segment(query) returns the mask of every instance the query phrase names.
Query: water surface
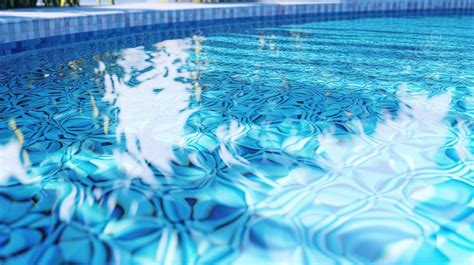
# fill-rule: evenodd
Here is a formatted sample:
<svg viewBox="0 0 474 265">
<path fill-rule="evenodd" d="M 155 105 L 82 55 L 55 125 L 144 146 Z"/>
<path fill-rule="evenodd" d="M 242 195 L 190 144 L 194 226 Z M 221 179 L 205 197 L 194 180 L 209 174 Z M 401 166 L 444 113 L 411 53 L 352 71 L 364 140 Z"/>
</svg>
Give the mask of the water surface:
<svg viewBox="0 0 474 265">
<path fill-rule="evenodd" d="M 211 264 L 224 263 L 246 264 L 263 263 L 316 264 L 357 263 L 421 264 L 468 263 L 473 261 L 474 97 L 474 16 L 444 16 L 374 18 L 265 25 L 218 32 L 196 31 L 189 35 L 161 39 L 153 32 L 101 42 L 80 44 L 13 57 L 0 62 L 0 264 L 51 264 L 66 263 L 89 264 Z"/>
</svg>

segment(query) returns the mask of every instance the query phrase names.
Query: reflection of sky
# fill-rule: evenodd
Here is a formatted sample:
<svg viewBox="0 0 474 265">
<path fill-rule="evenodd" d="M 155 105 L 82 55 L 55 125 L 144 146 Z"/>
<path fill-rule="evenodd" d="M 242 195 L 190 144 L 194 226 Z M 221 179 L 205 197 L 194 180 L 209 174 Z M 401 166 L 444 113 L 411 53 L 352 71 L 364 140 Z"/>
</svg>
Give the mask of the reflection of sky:
<svg viewBox="0 0 474 265">
<path fill-rule="evenodd" d="M 119 121 L 116 131 L 118 140 L 125 136 L 128 153 L 117 153 L 117 158 L 123 161 L 126 169 L 131 176 L 140 176 L 152 180 L 152 172 L 147 169 L 144 158 L 171 175 L 169 163 L 172 159 L 171 147 L 182 144 L 181 138 L 184 123 L 190 113 L 187 107 L 190 94 L 188 90 L 191 86 L 175 80 L 181 78 L 190 78 L 190 73 L 179 70 L 187 60 L 188 55 L 187 51 L 191 46 L 190 40 L 170 40 L 156 44 L 159 50 L 147 54 L 143 48 L 131 48 L 120 52 L 120 59 L 116 63 L 125 70 L 123 77 L 106 74 L 106 94 L 104 99 L 113 103 L 121 110 L 118 117 Z M 131 78 L 136 78 L 138 85 L 131 87 L 127 84 Z M 133 165 L 125 165 L 130 162 Z"/>
<path fill-rule="evenodd" d="M 350 170 L 351 167 L 357 167 L 366 164 L 375 164 L 371 167 L 366 168 L 367 172 L 376 171 L 383 174 L 384 168 L 389 171 L 390 175 L 397 175 L 406 174 L 415 169 L 428 168 L 437 168 L 432 159 L 440 146 L 443 146 L 449 136 L 453 137 L 452 133 L 444 120 L 450 110 L 451 96 L 447 93 L 432 97 L 422 96 L 398 96 L 404 104 L 401 104 L 402 108 L 396 120 L 388 119 L 377 126 L 374 133 L 370 135 L 363 135 L 362 125 L 358 125 L 361 134 L 350 141 L 339 141 L 330 134 L 319 135 L 321 146 L 318 152 L 323 158 L 321 162 L 327 161 L 326 164 L 336 168 Z M 384 165 L 374 163 L 374 161 L 380 160 Z M 461 152 L 467 155 L 466 147 Z M 359 156 L 352 156 L 353 152 L 357 152 Z"/>
<path fill-rule="evenodd" d="M 9 178 L 14 177 L 18 179 L 22 183 L 29 183 L 30 181 L 28 177 L 24 168 L 25 166 L 20 159 L 21 149 L 21 145 L 16 141 L 11 141 L 5 145 L 0 146 L 0 163 L 2 166 L 0 172 L 0 184 L 6 184 Z"/>
</svg>

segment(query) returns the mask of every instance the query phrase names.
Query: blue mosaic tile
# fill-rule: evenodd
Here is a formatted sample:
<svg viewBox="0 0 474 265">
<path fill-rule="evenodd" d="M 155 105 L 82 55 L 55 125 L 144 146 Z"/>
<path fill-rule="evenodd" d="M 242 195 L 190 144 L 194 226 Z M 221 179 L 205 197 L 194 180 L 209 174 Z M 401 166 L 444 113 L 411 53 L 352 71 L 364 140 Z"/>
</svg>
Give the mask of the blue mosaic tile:
<svg viewBox="0 0 474 265">
<path fill-rule="evenodd" d="M 124 13 L 93 16 L 86 16 L 67 18 L 61 18 L 59 24 L 57 19 L 47 19 L 15 23 L 0 24 L 0 32 L 7 32 L 0 40 L 0 49 L 10 49 L 2 52 L 3 55 L 21 52 L 31 49 L 45 48 L 49 45 L 58 45 L 65 41 L 68 43 L 87 40 L 94 38 L 112 36 L 116 34 L 125 34 L 133 32 L 138 29 L 146 29 L 150 28 L 169 29 L 178 27 L 181 23 L 190 22 L 194 25 L 200 25 L 203 20 L 214 24 L 216 20 L 224 19 L 233 21 L 240 18 L 248 19 L 254 17 L 271 17 L 276 18 L 287 15 L 322 14 L 331 14 L 347 12 L 355 13 L 397 10 L 410 10 L 420 12 L 424 10 L 430 10 L 434 12 L 438 9 L 455 9 L 470 10 L 474 9 L 474 0 L 454 0 L 420 1 L 401 3 L 396 2 L 384 3 L 369 1 L 346 0 L 341 4 L 279 5 L 261 5 L 241 7 L 210 8 L 195 10 L 134 11 Z M 41 39 L 35 44 L 26 45 L 21 42 L 30 39 Z M 59 38 L 53 36 L 59 34 Z M 11 43 L 14 45 L 5 45 Z"/>
</svg>

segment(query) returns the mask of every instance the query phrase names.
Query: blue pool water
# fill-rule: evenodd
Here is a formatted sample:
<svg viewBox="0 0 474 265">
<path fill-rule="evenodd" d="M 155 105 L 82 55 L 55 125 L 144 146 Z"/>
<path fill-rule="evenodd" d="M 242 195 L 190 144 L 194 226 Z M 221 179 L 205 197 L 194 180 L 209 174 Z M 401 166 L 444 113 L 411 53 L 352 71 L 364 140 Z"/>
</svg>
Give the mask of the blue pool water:
<svg viewBox="0 0 474 265">
<path fill-rule="evenodd" d="M 441 16 L 416 16 L 325 21 L 286 22 L 282 25 L 254 24 L 230 30 L 195 30 L 165 37 L 154 31 L 103 41 L 76 44 L 2 59 L 0 72 L 0 264 L 277 264 L 383 263 L 388 264 L 468 264 L 474 261 L 473 194 L 474 164 L 474 16 L 445 15 Z"/>
</svg>

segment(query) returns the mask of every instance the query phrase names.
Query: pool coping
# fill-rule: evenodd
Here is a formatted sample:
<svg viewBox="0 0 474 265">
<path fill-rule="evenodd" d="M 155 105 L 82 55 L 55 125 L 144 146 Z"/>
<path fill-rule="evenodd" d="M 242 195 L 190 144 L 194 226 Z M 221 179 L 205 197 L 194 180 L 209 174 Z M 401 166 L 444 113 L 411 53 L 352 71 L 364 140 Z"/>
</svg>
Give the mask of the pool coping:
<svg viewBox="0 0 474 265">
<path fill-rule="evenodd" d="M 283 2 L 203 4 L 186 3 L 180 4 L 146 4 L 145 6 L 137 4 L 97 7 L 70 8 L 62 9 L 29 9 L 0 11 L 0 56 L 4 56 L 73 42 L 85 41 L 100 37 L 102 33 L 110 35 L 132 33 L 138 27 L 148 27 L 154 25 L 161 25 L 165 27 L 156 27 L 161 30 L 176 26 L 185 26 L 190 23 L 225 20 L 244 20 L 257 17 L 269 18 L 283 16 L 314 15 L 323 15 L 353 12 L 379 12 L 448 9 L 474 9 L 474 0 L 321 0 L 317 2 Z"/>
</svg>

